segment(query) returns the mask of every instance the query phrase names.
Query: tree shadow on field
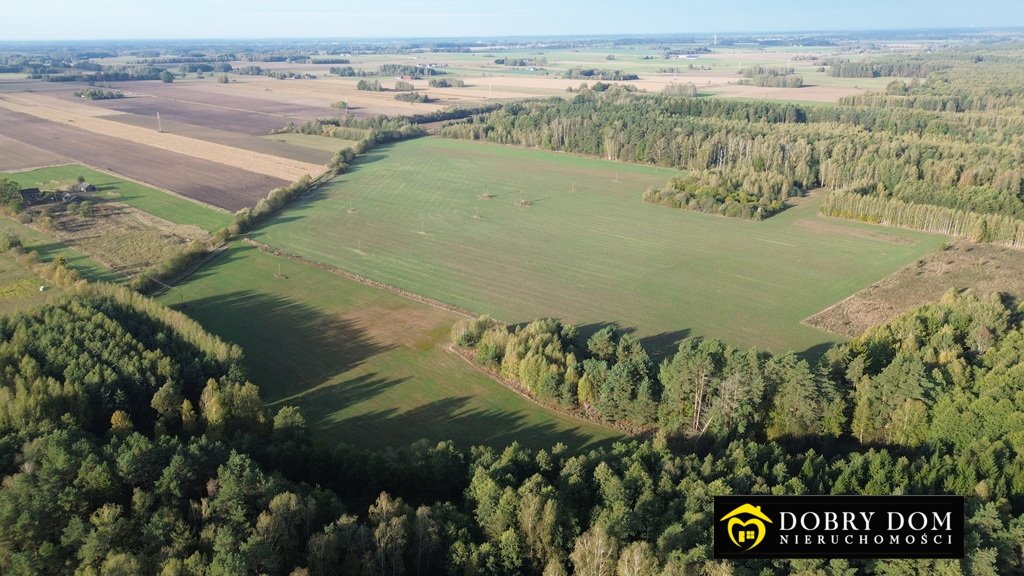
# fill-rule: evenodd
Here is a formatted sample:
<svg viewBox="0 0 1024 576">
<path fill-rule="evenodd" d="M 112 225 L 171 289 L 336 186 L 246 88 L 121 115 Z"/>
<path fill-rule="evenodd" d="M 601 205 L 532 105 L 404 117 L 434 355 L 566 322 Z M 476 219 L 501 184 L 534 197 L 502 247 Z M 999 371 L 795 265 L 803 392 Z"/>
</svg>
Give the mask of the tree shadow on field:
<svg viewBox="0 0 1024 576">
<path fill-rule="evenodd" d="M 277 215 L 271 218 L 264 223 L 248 232 L 247 236 L 265 243 L 269 243 L 273 237 L 270 228 L 275 225 L 284 224 L 301 220 L 306 216 L 303 214 L 297 213 L 293 211 L 288 211 Z M 314 194 L 300 199 L 293 204 L 292 208 L 300 208 L 319 199 Z"/>
<path fill-rule="evenodd" d="M 658 334 L 644 337 L 640 339 L 641 344 L 650 356 L 653 362 L 657 365 L 663 360 L 669 358 L 675 354 L 681 341 L 690 336 L 691 330 L 687 329 L 677 330 L 678 331 L 664 332 Z"/>
<path fill-rule="evenodd" d="M 339 435 L 342 439 L 364 445 L 387 446 L 403 446 L 422 439 L 430 441 L 454 440 L 461 449 L 480 444 L 502 449 L 515 441 L 528 448 L 549 449 L 559 441 L 575 451 L 585 448 L 610 447 L 614 439 L 594 441 L 578 428 L 565 429 L 551 422 L 542 424 L 528 423 L 523 413 L 469 407 L 472 398 L 468 396 L 455 396 L 436 400 L 408 410 L 392 408 L 371 412 L 338 421 L 337 426 L 330 425 L 326 431 Z M 526 411 L 537 410 L 531 406 L 523 406 Z"/>
<path fill-rule="evenodd" d="M 365 153 L 361 156 L 357 157 L 344 174 L 351 174 L 356 172 L 363 166 L 381 161 L 386 159 L 390 156 L 389 152 L 392 145 L 389 144 L 375 148 L 370 151 Z"/>
<path fill-rule="evenodd" d="M 244 351 L 244 364 L 251 379 L 260 386 L 263 398 L 270 404 L 285 400 L 291 402 L 362 364 L 370 358 L 396 348 L 370 337 L 366 329 L 353 320 L 332 314 L 292 298 L 250 290 L 241 290 L 189 301 L 187 312 L 212 332 L 241 346 Z M 363 401 L 400 382 L 394 381 L 387 383 L 358 382 L 358 392 L 351 393 L 351 402 Z"/>
<path fill-rule="evenodd" d="M 202 279 L 217 273 L 219 268 L 236 260 L 240 257 L 238 249 L 226 249 L 204 263 L 189 275 L 184 285 L 176 286 L 176 289 L 188 290 L 188 284 L 194 281 Z"/>
<path fill-rule="evenodd" d="M 812 366 L 817 364 L 828 350 L 837 344 L 837 342 L 824 342 L 812 346 L 796 354 L 800 358 L 805 360 Z"/>
<path fill-rule="evenodd" d="M 675 354 L 681 341 L 691 335 L 691 330 L 686 329 L 666 332 L 639 338 L 640 343 L 656 366 L 663 360 Z M 578 347 L 585 349 L 589 338 L 594 334 L 608 327 L 612 327 L 619 337 L 628 334 L 636 334 L 636 329 L 632 327 L 624 327 L 616 322 L 599 322 L 577 326 L 578 336 L 576 343 Z"/>
</svg>

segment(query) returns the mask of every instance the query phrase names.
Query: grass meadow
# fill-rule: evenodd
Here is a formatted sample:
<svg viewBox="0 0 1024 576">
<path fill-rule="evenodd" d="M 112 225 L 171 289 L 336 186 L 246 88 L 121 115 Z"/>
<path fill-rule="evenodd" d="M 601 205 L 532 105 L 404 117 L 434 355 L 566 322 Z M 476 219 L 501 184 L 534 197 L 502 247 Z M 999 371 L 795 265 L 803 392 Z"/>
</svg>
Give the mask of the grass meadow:
<svg viewBox="0 0 1024 576">
<path fill-rule="evenodd" d="M 259 240 L 291 253 L 332 265 L 423 295 L 513 323 L 544 316 L 557 317 L 589 330 L 611 323 L 636 332 L 656 355 L 671 350 L 680 338 L 690 335 L 721 338 L 735 345 L 813 353 L 841 337 L 803 325 L 801 321 L 941 246 L 944 237 L 821 217 L 816 210 L 819 199 L 811 198 L 765 222 L 751 222 L 650 205 L 640 199 L 646 187 L 662 185 L 675 171 L 512 147 L 428 137 L 377 148 L 341 176 L 253 234 Z"/>
<path fill-rule="evenodd" d="M 212 332 L 244 347 L 246 366 L 272 409 L 291 404 L 300 408 L 321 441 L 347 443 L 369 448 L 404 445 L 422 439 L 453 439 L 462 447 L 480 444 L 502 447 L 513 441 L 535 448 L 549 448 L 558 441 L 574 449 L 618 439 L 616 432 L 566 417 L 535 405 L 481 373 L 448 349 L 450 328 L 460 316 L 351 281 L 330 272 L 288 259 L 271 256 L 238 242 L 160 299 L 166 304 L 180 308 Z"/>
</svg>

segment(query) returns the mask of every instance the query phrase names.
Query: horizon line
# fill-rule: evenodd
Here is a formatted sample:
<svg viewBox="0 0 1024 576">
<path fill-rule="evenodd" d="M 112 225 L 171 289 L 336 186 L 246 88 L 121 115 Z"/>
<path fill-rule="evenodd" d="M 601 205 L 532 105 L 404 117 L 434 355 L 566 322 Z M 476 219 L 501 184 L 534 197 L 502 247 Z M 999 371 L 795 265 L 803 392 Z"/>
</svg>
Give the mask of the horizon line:
<svg viewBox="0 0 1024 576">
<path fill-rule="evenodd" d="M 704 36 L 799 35 L 888 33 L 927 33 L 950 32 L 968 33 L 991 32 L 1024 32 L 1024 25 L 1008 26 L 949 27 L 949 26 L 907 28 L 897 27 L 889 28 L 813 29 L 727 31 L 635 32 L 608 32 L 557 34 L 506 34 L 502 35 L 374 36 L 286 36 L 162 37 L 56 38 L 0 40 L 0 45 L 27 43 L 49 43 L 66 44 L 80 42 L 158 42 L 165 41 L 188 42 L 247 41 L 320 41 L 341 42 L 364 41 L 458 40 L 467 41 L 524 39 L 612 39 L 647 38 L 656 39 L 686 36 Z"/>
</svg>

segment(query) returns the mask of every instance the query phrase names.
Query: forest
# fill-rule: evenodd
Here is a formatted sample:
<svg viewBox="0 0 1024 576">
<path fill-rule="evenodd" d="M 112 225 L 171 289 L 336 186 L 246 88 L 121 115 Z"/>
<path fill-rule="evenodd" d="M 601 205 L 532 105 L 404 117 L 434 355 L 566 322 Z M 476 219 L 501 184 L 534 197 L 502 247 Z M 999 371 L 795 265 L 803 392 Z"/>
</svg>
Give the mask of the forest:
<svg viewBox="0 0 1024 576">
<path fill-rule="evenodd" d="M 1021 458 L 1024 338 L 1019 313 L 994 296 L 951 295 L 829 351 L 817 368 L 793 357 L 737 350 L 716 341 L 687 340 L 657 368 L 635 338 L 604 329 L 577 346 L 578 333 L 550 319 L 515 329 L 484 319 L 462 325 L 460 338 L 483 361 L 557 403 L 579 404 L 609 420 L 642 422 L 659 429 L 651 438 L 573 454 L 561 445 L 533 452 L 514 444 L 503 449 L 420 443 L 379 454 L 314 443 L 304 416 L 295 407 L 266 407 L 241 367 L 242 351 L 209 335 L 190 319 L 119 287 L 79 283 L 66 298 L 0 322 L 0 475 L 0 524 L 0 569 L 5 574 L 329 575 L 464 574 L 823 574 L 1000 574 L 1020 570 L 1024 523 L 1024 466 Z M 968 496 L 966 559 L 958 560 L 757 560 L 729 563 L 711 559 L 711 495 L 728 493 L 819 494 L 955 493 Z"/>
<path fill-rule="evenodd" d="M 589 155 L 614 160 L 669 166 L 690 171 L 693 182 L 722 181 L 710 172 L 726 170 L 767 174 L 793 181 L 800 194 L 818 188 L 874 198 L 887 202 L 889 212 L 914 210 L 920 204 L 969 213 L 976 219 L 990 218 L 986 238 L 995 243 L 1019 245 L 1019 237 L 1001 230 L 1017 230 L 1017 225 L 994 225 L 996 219 L 1024 220 L 1024 173 L 1019 169 L 1024 117 L 1012 87 L 1024 85 L 1019 76 L 1004 83 L 1013 67 L 996 56 L 959 60 L 956 65 L 930 75 L 927 80 L 893 87 L 886 93 L 848 97 L 836 105 L 811 105 L 689 97 L 680 89 L 661 94 L 642 94 L 617 85 L 601 92 L 584 88 L 569 99 L 554 98 L 509 104 L 490 114 L 474 116 L 442 128 L 442 136 L 526 146 Z M 751 206 L 732 211 L 746 218 L 763 206 L 762 194 L 754 192 L 737 201 Z M 750 77 L 789 78 L 788 69 L 748 69 Z M 678 207 L 708 210 L 687 198 Z M 727 185 L 715 193 L 720 198 L 730 195 Z M 852 214 L 848 216 L 868 220 L 871 214 Z M 932 106 L 925 103 L 933 101 L 949 104 Z M 903 222 L 918 221 L 907 214 Z M 682 185 L 678 182 L 668 184 L 667 189 Z"/>
</svg>

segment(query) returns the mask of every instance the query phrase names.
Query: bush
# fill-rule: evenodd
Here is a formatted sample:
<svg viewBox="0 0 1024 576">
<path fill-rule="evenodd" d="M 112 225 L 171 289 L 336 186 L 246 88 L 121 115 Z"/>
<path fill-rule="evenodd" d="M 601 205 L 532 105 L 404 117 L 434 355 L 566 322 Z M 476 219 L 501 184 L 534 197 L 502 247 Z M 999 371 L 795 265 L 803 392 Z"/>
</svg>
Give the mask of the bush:
<svg viewBox="0 0 1024 576">
<path fill-rule="evenodd" d="M 414 92 L 404 92 L 395 95 L 395 99 L 401 101 L 412 103 L 426 103 L 432 101 L 427 95 Z"/>
<path fill-rule="evenodd" d="M 357 84 L 357 90 L 368 91 L 382 91 L 383 88 L 378 80 L 360 80 Z"/>
<path fill-rule="evenodd" d="M 13 249 L 23 247 L 22 240 L 17 235 L 9 234 L 0 234 L 0 252 L 7 252 Z"/>
</svg>

